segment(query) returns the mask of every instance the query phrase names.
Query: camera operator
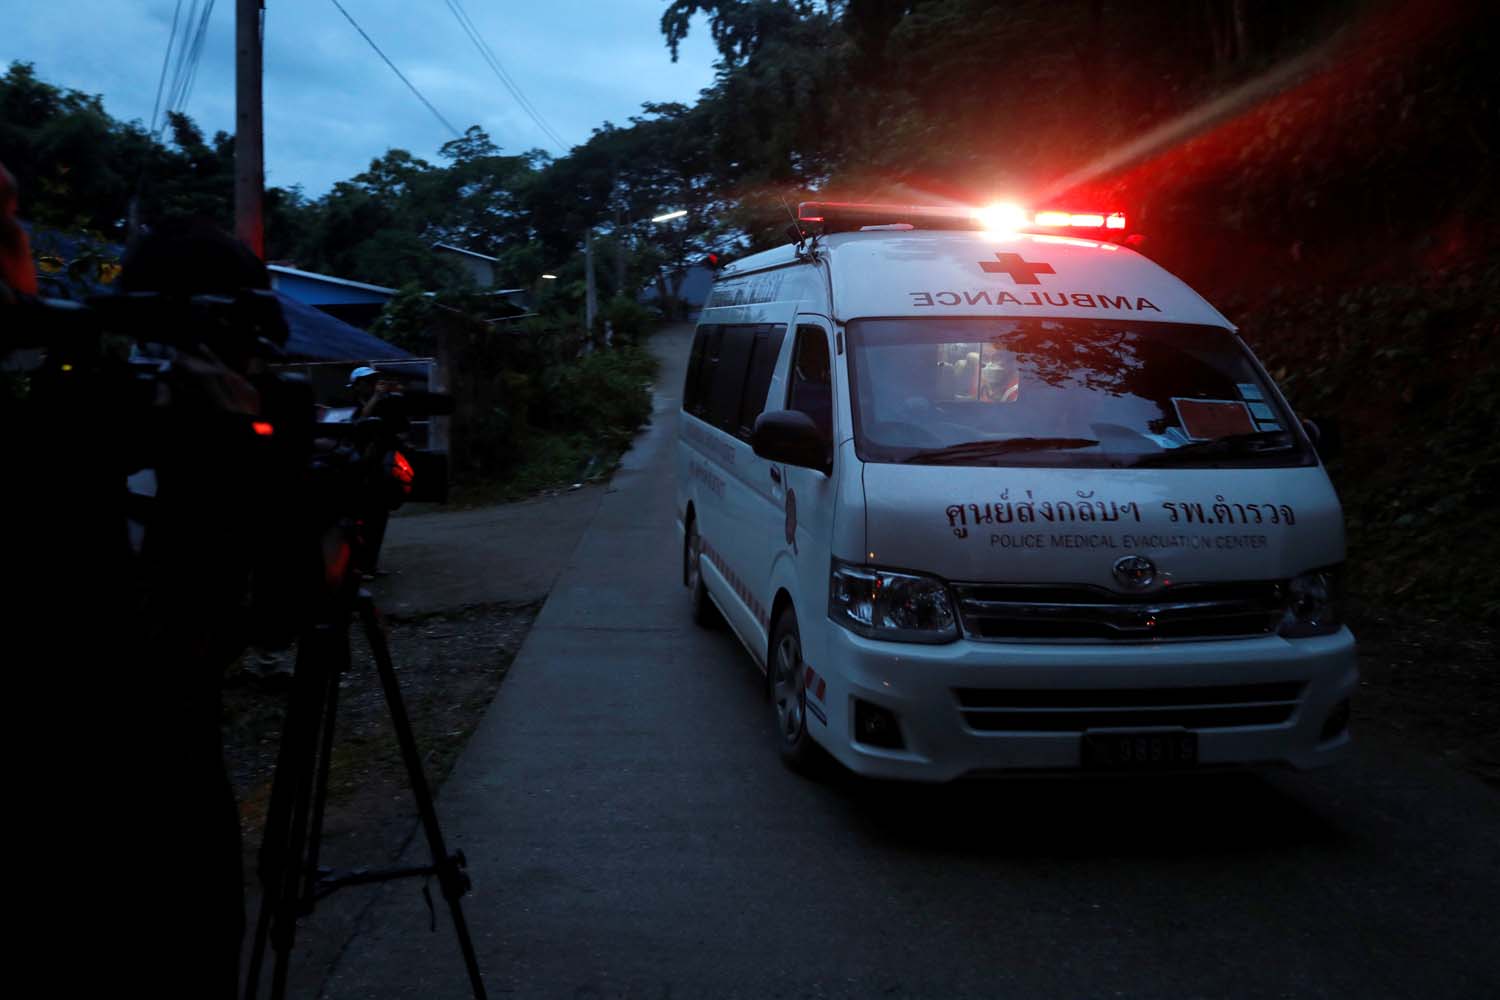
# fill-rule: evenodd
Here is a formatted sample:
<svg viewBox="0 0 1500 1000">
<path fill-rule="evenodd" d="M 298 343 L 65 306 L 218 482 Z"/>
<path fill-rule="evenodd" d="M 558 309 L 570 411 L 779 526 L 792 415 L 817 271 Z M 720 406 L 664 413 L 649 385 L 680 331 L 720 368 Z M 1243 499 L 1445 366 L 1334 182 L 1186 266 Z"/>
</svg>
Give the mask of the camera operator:
<svg viewBox="0 0 1500 1000">
<path fill-rule="evenodd" d="M 155 662 L 154 724 L 164 733 L 153 792 L 169 799 L 161 807 L 180 824 L 169 840 L 190 841 L 198 872 L 184 888 L 184 914 L 202 954 L 214 957 L 203 972 L 224 977 L 198 993 L 236 993 L 244 914 L 239 817 L 224 764 L 220 728 L 222 672 L 244 646 L 244 602 L 259 529 L 267 515 L 262 494 L 243 455 L 224 443 L 219 427 L 208 421 L 167 419 L 156 430 L 151 458 L 159 486 L 142 556 L 144 647 Z M 153 292 L 173 300 L 208 294 L 232 296 L 244 289 L 270 289 L 269 274 L 249 249 L 207 225 L 190 225 L 149 234 L 125 256 L 119 282 L 124 292 Z M 247 377 L 255 364 L 239 344 L 214 341 L 218 362 L 176 357 L 170 386 L 175 405 L 206 413 L 258 413 L 260 398 Z"/>
<path fill-rule="evenodd" d="M 239 816 L 224 763 L 220 730 L 222 671 L 243 646 L 245 592 L 262 492 L 251 479 L 242 454 L 222 436 L 223 418 L 250 419 L 260 406 L 246 354 L 234 345 L 176 357 L 154 382 L 133 373 L 121 338 L 85 327 L 87 311 L 40 304 L 14 219 L 15 190 L 7 174 L 0 184 L 0 349 L 42 341 L 79 364 L 44 361 L 8 376 L 2 403 L 18 477 L 7 505 L 18 540 L 9 570 L 18 585 L 6 610 L 8 638 L 25 659 L 15 665 L 17 707 L 53 721 L 24 746 L 22 794 L 33 809 L 36 843 L 23 836 L 21 853 L 43 879 L 36 921 L 75 960 L 57 969 L 66 993 L 80 978 L 95 979 L 110 993 L 132 989 L 159 996 L 235 996 L 245 916 Z M 189 316 L 188 297 L 270 287 L 267 274 L 253 254 L 220 233 L 198 226 L 150 234 L 128 252 L 120 278 L 123 291 L 157 293 L 167 316 Z M 155 472 L 158 489 L 145 513 L 128 497 L 126 477 L 147 467 Z M 125 525 L 129 517 L 147 522 L 140 553 L 132 551 Z"/>
</svg>

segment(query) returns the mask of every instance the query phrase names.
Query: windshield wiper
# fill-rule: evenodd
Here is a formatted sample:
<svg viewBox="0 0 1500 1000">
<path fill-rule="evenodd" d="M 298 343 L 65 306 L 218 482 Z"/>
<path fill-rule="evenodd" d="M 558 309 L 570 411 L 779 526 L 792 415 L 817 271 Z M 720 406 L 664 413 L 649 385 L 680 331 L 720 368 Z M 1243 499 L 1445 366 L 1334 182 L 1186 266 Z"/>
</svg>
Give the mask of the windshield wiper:
<svg viewBox="0 0 1500 1000">
<path fill-rule="evenodd" d="M 940 448 L 922 450 L 904 460 L 908 463 L 919 464 L 938 463 L 950 459 L 995 457 L 1013 453 L 1087 448 L 1098 445 L 1099 441 L 1094 439 L 1055 437 L 1018 437 L 1006 439 L 970 441 Z"/>
<path fill-rule="evenodd" d="M 1234 434 L 1208 440 L 1193 442 L 1139 458 L 1133 464 L 1137 466 L 1145 466 L 1171 464 L 1180 458 L 1199 459 L 1222 457 L 1244 457 L 1293 450 L 1296 444 L 1287 430 L 1275 430 Z"/>
</svg>

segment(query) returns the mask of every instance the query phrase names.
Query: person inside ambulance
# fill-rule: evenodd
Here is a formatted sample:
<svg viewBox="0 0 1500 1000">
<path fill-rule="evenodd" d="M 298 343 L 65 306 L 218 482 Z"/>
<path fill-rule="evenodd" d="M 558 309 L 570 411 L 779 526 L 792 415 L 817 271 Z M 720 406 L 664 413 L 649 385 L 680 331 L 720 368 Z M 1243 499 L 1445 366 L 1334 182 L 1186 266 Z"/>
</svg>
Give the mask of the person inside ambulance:
<svg viewBox="0 0 1500 1000">
<path fill-rule="evenodd" d="M 981 368 L 979 398 L 981 402 L 1010 404 L 1018 401 L 1020 392 L 1020 374 L 1013 354 L 996 350 L 988 353 Z"/>
</svg>

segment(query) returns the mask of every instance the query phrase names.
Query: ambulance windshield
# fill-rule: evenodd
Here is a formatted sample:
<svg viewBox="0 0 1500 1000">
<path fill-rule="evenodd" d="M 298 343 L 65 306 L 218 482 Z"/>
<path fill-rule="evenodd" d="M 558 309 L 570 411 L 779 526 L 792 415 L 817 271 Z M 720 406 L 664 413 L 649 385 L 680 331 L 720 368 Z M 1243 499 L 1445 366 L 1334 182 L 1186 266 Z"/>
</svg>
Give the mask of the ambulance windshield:
<svg viewBox="0 0 1500 1000">
<path fill-rule="evenodd" d="M 1060 319 L 921 318 L 850 321 L 848 335 L 856 450 L 863 461 L 927 464 L 1087 467 L 1167 466 L 1294 466 L 1315 462 L 1301 434 L 1240 343 L 1227 331 L 1210 327 L 1143 322 Z"/>
</svg>

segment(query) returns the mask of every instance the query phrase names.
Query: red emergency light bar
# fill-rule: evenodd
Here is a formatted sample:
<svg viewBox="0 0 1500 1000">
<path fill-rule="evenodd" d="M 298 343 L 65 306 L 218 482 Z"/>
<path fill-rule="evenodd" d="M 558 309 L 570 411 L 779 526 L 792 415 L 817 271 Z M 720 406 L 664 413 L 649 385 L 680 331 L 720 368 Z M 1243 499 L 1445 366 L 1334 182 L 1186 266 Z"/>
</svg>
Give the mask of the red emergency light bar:
<svg viewBox="0 0 1500 1000">
<path fill-rule="evenodd" d="M 981 230 L 1007 232 L 1085 232 L 1092 236 L 1105 236 L 1098 231 L 1114 231 L 1123 237 L 1127 224 L 1124 212 L 1079 212 L 1056 210 L 1029 211 L 1013 205 L 999 205 L 978 209 L 971 208 L 842 202 L 804 202 L 799 205 L 798 221 L 802 223 L 821 223 L 824 232 L 852 231 L 871 226 L 908 225 L 921 229 L 938 229 Z"/>
</svg>

